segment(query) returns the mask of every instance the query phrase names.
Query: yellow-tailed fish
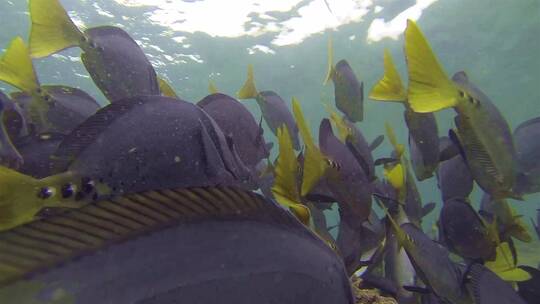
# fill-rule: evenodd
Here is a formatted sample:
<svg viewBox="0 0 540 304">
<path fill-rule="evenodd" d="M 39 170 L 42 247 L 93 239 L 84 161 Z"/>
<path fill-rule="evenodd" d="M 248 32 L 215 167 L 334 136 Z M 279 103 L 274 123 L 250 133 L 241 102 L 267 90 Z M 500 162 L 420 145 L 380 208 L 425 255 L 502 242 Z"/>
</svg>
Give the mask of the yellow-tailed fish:
<svg viewBox="0 0 540 304">
<path fill-rule="evenodd" d="M 250 63 L 247 70 L 247 78 L 243 86 L 237 94 L 239 99 L 255 99 L 257 102 L 266 123 L 272 132 L 277 136 L 277 129 L 283 125 L 287 127 L 290 135 L 292 139 L 295 150 L 299 150 L 300 148 L 298 133 L 298 128 L 292 115 L 284 100 L 276 93 L 272 91 L 257 91 L 254 79 L 253 67 Z"/>
<path fill-rule="evenodd" d="M 41 85 L 37 77 L 28 48 L 21 37 L 17 37 L 13 39 L 0 60 L 0 80 L 13 86 L 20 90 L 11 94 L 13 101 L 20 105 L 28 117 L 28 124 L 32 124 L 37 133 L 48 132 L 57 132 L 68 133 L 79 124 L 95 112 L 99 108 L 99 104 L 90 96 L 84 92 L 78 89 L 64 86 L 48 85 Z"/>
<path fill-rule="evenodd" d="M 317 146 L 315 144 L 308 124 L 305 119 L 301 109 L 299 101 L 293 97 L 292 102 L 293 114 L 299 128 L 299 131 L 305 145 L 302 180 L 301 191 L 301 195 L 304 196 L 310 192 L 313 188 L 325 174 L 329 166 L 328 162 Z"/>
<path fill-rule="evenodd" d="M 287 211 L 257 194 L 234 187 L 213 187 L 170 188 L 140 192 L 99 201 L 76 210 L 71 210 L 0 233 L 0 302 L 33 304 L 104 303 L 137 303 L 150 301 L 156 303 L 215 303 L 216 299 L 224 303 L 251 303 L 253 299 L 267 303 L 298 303 L 298 293 L 306 294 L 311 304 L 349 304 L 353 302 L 347 276 L 340 258 Z M 276 276 L 287 283 L 275 285 Z M 225 285 L 229 288 L 214 288 Z M 153 288 L 147 288 L 150 281 Z"/>
<path fill-rule="evenodd" d="M 82 31 L 76 26 L 58 0 L 29 0 L 29 7 L 31 22 L 29 45 L 31 57 L 36 58 L 45 57 L 71 47 L 78 47 L 82 48 L 81 60 L 95 83 L 111 103 L 129 97 L 145 95 L 160 95 L 159 85 L 154 68 L 137 43 L 121 28 L 113 26 L 102 26 L 90 28 Z"/>
<path fill-rule="evenodd" d="M 511 132 L 507 123 L 500 112 L 484 93 L 471 83 L 464 72 L 457 72 L 451 80 L 445 72 L 435 56 L 426 39 L 414 21 L 408 20 L 407 28 L 405 32 L 405 49 L 409 78 L 408 101 L 411 107 L 415 112 L 426 113 L 438 111 L 447 108 L 454 108 L 457 113 L 455 120 L 457 129 L 451 132 L 451 139 L 461 147 L 468 165 L 474 178 L 482 189 L 496 199 L 510 197 L 521 199 L 513 190 L 516 176 L 515 151 Z"/>
<path fill-rule="evenodd" d="M 384 58 L 384 75 L 372 89 L 369 96 L 372 100 L 397 102 L 403 104 L 405 108 L 404 117 L 406 123 L 409 131 L 409 141 L 410 153 L 413 171 L 418 180 L 424 180 L 432 176 L 439 162 L 439 138 L 437 124 L 433 113 L 416 113 L 410 108 L 407 97 L 407 91 L 402 82 L 396 67 L 393 62 L 390 52 L 385 49 Z"/>
<path fill-rule="evenodd" d="M 274 184 L 271 190 L 275 198 L 279 203 L 288 208 L 297 216 L 300 221 L 306 225 L 309 225 L 310 219 L 310 214 L 309 210 L 302 202 L 298 183 L 297 179 L 299 167 L 290 136 L 287 127 L 283 126 L 278 129 L 279 154 L 275 168 L 275 179 Z"/>
<path fill-rule="evenodd" d="M 328 40 L 328 71 L 324 83 L 325 85 L 331 79 L 334 85 L 335 105 L 351 122 L 358 122 L 363 120 L 363 82 L 359 82 L 354 72 L 346 60 L 340 60 L 334 67 L 333 60 L 333 49 L 331 39 Z"/>
</svg>

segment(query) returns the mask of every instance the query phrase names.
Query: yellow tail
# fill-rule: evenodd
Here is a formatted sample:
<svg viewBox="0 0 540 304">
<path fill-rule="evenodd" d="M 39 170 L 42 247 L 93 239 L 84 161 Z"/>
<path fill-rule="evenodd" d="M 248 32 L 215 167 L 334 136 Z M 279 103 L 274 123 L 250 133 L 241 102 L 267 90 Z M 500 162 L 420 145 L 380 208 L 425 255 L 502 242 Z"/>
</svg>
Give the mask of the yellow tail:
<svg viewBox="0 0 540 304">
<path fill-rule="evenodd" d="M 502 279 L 509 282 L 519 282 L 528 280 L 532 277 L 529 273 L 517 267 L 512 257 L 512 253 L 509 246 L 507 242 L 503 242 L 497 247 L 496 252 L 497 252 L 495 261 L 489 261 L 485 262 L 485 266 L 498 275 Z"/>
<path fill-rule="evenodd" d="M 209 92 L 209 93 L 214 94 L 218 93 L 219 92 L 215 84 L 212 80 L 209 80 L 208 88 Z"/>
<path fill-rule="evenodd" d="M 302 204 L 298 188 L 297 179 L 299 165 L 295 154 L 291 138 L 287 128 L 284 124 L 278 130 L 277 134 L 279 146 L 279 154 L 275 168 L 275 179 L 274 184 L 271 190 L 278 203 L 289 208 L 304 224 L 309 225 L 310 219 L 310 213 L 308 208 Z"/>
<path fill-rule="evenodd" d="M 293 113 L 299 129 L 299 132 L 303 140 L 306 147 L 305 152 L 301 190 L 300 193 L 302 197 L 308 194 L 324 175 L 329 167 L 328 163 L 320 150 L 315 144 L 311 134 L 309 126 L 305 120 L 298 100 L 293 97 L 292 102 Z"/>
<path fill-rule="evenodd" d="M 414 21 L 408 20 L 405 35 L 405 50 L 407 62 L 409 78 L 408 100 L 411 107 L 414 111 L 422 113 L 433 112 L 443 109 L 456 106 L 458 101 L 458 91 L 444 71 L 434 54 L 426 39 Z"/>
<path fill-rule="evenodd" d="M 38 89 L 39 85 L 29 53 L 28 49 L 21 37 L 16 37 L 11 42 L 4 54 L 0 60 L 0 80 L 5 82 L 13 86 L 26 93 L 32 93 Z"/>
<path fill-rule="evenodd" d="M 251 99 L 256 98 L 258 94 L 257 90 L 255 86 L 254 78 L 253 67 L 250 63 L 248 66 L 247 74 L 247 78 L 242 88 L 241 88 L 237 94 L 238 99 Z"/>
<path fill-rule="evenodd" d="M 340 142 L 345 143 L 346 138 L 351 135 L 353 135 L 352 132 L 352 128 L 348 126 L 346 122 L 345 123 L 345 118 L 342 117 L 327 104 L 325 102 L 324 106 L 328 114 L 331 121 L 338 131 Z"/>
<path fill-rule="evenodd" d="M 390 52 L 386 48 L 384 55 L 384 75 L 379 81 L 372 89 L 369 95 L 370 99 L 381 101 L 393 101 L 402 103 L 406 101 L 407 97 L 407 93 L 402 83 L 402 81 L 392 59 Z"/>
<path fill-rule="evenodd" d="M 73 178 L 70 172 L 63 173 L 45 178 L 39 180 L 2 166 L 0 166 L 0 231 L 6 230 L 33 220 L 38 211 L 45 207 L 55 207 L 78 208 L 77 204 L 73 201 L 73 197 L 67 198 L 62 197 L 61 189 L 63 185 L 68 184 Z"/>
<path fill-rule="evenodd" d="M 162 95 L 167 97 L 178 98 L 178 97 L 171 85 L 164 79 L 160 77 L 157 77 L 160 91 Z"/>
<path fill-rule="evenodd" d="M 327 65 L 327 72 L 323 85 L 326 85 L 332 78 L 334 73 L 333 56 L 333 46 L 331 38 L 331 36 L 328 41 L 328 46 Z"/>
<path fill-rule="evenodd" d="M 79 45 L 84 36 L 82 32 L 77 27 L 70 18 L 67 13 L 58 0 L 30 0 L 29 4 L 29 8 L 31 19 L 30 46 L 30 55 L 35 58 L 45 57 L 67 48 Z"/>
</svg>

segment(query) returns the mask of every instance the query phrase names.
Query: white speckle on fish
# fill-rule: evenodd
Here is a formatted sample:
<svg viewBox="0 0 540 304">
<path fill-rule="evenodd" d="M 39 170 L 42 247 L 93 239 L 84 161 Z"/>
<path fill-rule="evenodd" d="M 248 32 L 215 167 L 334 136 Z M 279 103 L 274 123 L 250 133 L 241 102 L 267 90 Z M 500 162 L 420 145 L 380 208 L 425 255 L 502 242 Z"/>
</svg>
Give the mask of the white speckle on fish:
<svg viewBox="0 0 540 304">
<path fill-rule="evenodd" d="M 179 163 L 181 160 L 179 156 L 175 156 L 174 158 L 174 162 L 177 163 Z"/>
</svg>

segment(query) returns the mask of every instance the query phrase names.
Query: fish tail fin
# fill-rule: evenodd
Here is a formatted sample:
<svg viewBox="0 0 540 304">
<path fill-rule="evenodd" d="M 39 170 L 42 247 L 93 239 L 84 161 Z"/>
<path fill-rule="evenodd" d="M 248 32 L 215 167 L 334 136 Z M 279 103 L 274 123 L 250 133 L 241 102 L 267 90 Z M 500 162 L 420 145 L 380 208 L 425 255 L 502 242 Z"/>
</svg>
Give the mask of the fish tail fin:
<svg viewBox="0 0 540 304">
<path fill-rule="evenodd" d="M 496 274 L 502 279 L 509 282 L 517 282 L 529 280 L 531 277 L 529 273 L 517 267 L 512 257 L 512 252 L 508 243 L 503 241 L 496 249 L 496 257 L 494 261 L 486 261 L 485 266 Z"/>
<path fill-rule="evenodd" d="M 237 96 L 240 99 L 252 99 L 257 97 L 258 93 L 258 92 L 256 88 L 254 78 L 253 65 L 249 63 L 247 71 L 247 78 L 242 88 L 238 91 Z"/>
<path fill-rule="evenodd" d="M 24 92 L 30 93 L 37 89 L 39 85 L 31 59 L 29 55 L 29 50 L 21 37 L 16 37 L 11 42 L 4 54 L 0 59 L 0 80 L 1 80 L 19 89 Z"/>
<path fill-rule="evenodd" d="M 328 41 L 328 46 L 327 65 L 327 73 L 324 80 L 323 85 L 325 85 L 331 80 L 334 73 L 333 56 L 333 46 L 331 36 Z"/>
<path fill-rule="evenodd" d="M 300 195 L 305 196 L 319 181 L 325 173 L 329 166 L 322 153 L 315 144 L 308 125 L 302 112 L 299 101 L 293 96 L 292 101 L 293 114 L 298 126 L 300 134 L 306 147 Z"/>
<path fill-rule="evenodd" d="M 39 186 L 39 180 L 6 167 L 0 166 L 0 231 L 6 230 L 21 224 L 31 221 L 34 217 L 35 213 L 39 211 L 40 201 L 41 200 L 38 196 Z"/>
<path fill-rule="evenodd" d="M 213 80 L 209 80 L 208 88 L 209 92 L 209 93 L 214 94 L 218 93 L 219 92 L 218 89 L 215 84 Z"/>
<path fill-rule="evenodd" d="M 404 146 L 403 145 L 398 143 L 394 130 L 389 123 L 385 123 L 385 127 L 388 138 L 397 155 L 399 159 L 403 154 L 405 150 Z"/>
<path fill-rule="evenodd" d="M 408 19 L 405 34 L 405 49 L 409 80 L 408 97 L 408 101 L 411 108 L 416 112 L 424 113 L 437 111 L 456 106 L 458 102 L 458 91 L 455 86 L 446 74 L 433 52 L 428 42 L 414 21 Z"/>
<path fill-rule="evenodd" d="M 374 100 L 381 101 L 392 101 L 396 102 L 405 103 L 407 99 L 407 93 L 397 70 L 391 56 L 390 52 L 385 48 L 384 57 L 384 74 L 377 84 L 375 84 L 370 93 L 369 98 Z"/>
<path fill-rule="evenodd" d="M 160 91 L 162 95 L 167 97 L 178 98 L 178 97 L 171 85 L 163 78 L 161 77 L 157 77 L 158 82 Z"/>
<path fill-rule="evenodd" d="M 30 55 L 35 58 L 45 57 L 67 48 L 79 45 L 84 35 L 73 22 L 70 18 L 67 13 L 58 0 L 29 0 L 29 8 L 31 19 L 30 46 Z"/>
<path fill-rule="evenodd" d="M 279 153 L 276 165 L 274 169 L 275 175 L 274 185 L 272 186 L 271 190 L 277 202 L 286 207 L 305 225 L 309 227 L 310 219 L 310 212 L 308 207 L 302 204 L 297 182 L 298 168 L 298 163 L 295 155 L 291 137 L 286 126 L 284 125 L 278 128 L 277 134 L 279 146 Z"/>
</svg>

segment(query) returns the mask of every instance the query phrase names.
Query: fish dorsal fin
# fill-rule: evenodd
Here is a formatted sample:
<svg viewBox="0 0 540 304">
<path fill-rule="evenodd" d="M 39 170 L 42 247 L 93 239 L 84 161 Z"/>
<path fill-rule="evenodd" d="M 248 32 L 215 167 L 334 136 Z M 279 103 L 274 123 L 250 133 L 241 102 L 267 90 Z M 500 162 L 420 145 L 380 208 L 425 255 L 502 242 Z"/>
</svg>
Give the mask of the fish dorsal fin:
<svg viewBox="0 0 540 304">
<path fill-rule="evenodd" d="M 458 101 L 458 91 L 445 72 L 434 54 L 428 42 L 414 21 L 408 19 L 405 34 L 405 51 L 406 55 L 409 79 L 408 98 L 409 104 L 414 111 L 422 113 L 438 111 L 442 109 L 456 106 Z"/>
<path fill-rule="evenodd" d="M 327 50 L 328 48 L 327 63 L 327 73 L 324 80 L 323 85 L 325 85 L 332 79 L 334 72 L 333 57 L 333 46 L 331 37 L 329 37 L 328 41 L 328 45 Z"/>
<path fill-rule="evenodd" d="M 253 65 L 249 63 L 247 70 L 247 78 L 242 88 L 238 91 L 237 96 L 240 99 L 252 99 L 257 97 L 258 93 L 257 89 L 256 88 L 254 78 Z"/>
<path fill-rule="evenodd" d="M 32 23 L 29 42 L 30 46 L 30 55 L 35 58 L 45 57 L 67 48 L 79 45 L 84 36 L 82 32 L 77 27 L 70 18 L 67 13 L 58 0 L 30 0 L 29 5 L 30 15 Z"/>
<path fill-rule="evenodd" d="M 174 98 L 178 98 L 178 97 L 171 85 L 163 78 L 161 77 L 157 77 L 158 82 L 160 91 L 163 96 Z"/>
<path fill-rule="evenodd" d="M 391 56 L 390 52 L 386 48 L 384 55 L 384 73 L 383 78 L 380 79 L 378 83 L 374 86 L 369 95 L 369 98 L 380 101 L 386 101 L 405 102 L 407 98 L 407 92 L 404 86 L 397 70 Z"/>
<path fill-rule="evenodd" d="M 304 224 L 309 224 L 310 216 L 309 210 L 301 201 L 297 180 L 299 165 L 295 155 L 291 138 L 285 125 L 282 125 L 278 130 L 277 134 L 279 146 L 279 153 L 274 170 L 275 176 L 274 184 L 271 189 L 272 192 L 277 201 L 282 205 L 289 208 Z"/>
<path fill-rule="evenodd" d="M 99 110 L 76 128 L 61 142 L 58 148 L 51 158 L 54 160 L 54 172 L 65 172 L 73 160 L 87 147 L 96 140 L 98 136 L 110 126 L 115 120 L 135 107 L 146 103 L 148 99 L 140 98 L 129 98 L 114 102 Z"/>
<path fill-rule="evenodd" d="M 38 271 L 44 271 L 82 256 L 92 254 L 109 246 L 175 225 L 206 220 L 252 220 L 290 228 L 300 227 L 299 223 L 282 209 L 257 194 L 231 187 L 210 187 L 206 188 L 194 188 L 170 189 L 137 193 L 89 204 L 81 208 L 67 211 L 20 226 L 0 233 L 0 288 L 23 277 L 27 277 Z"/>
<path fill-rule="evenodd" d="M 38 89 L 39 85 L 28 49 L 26 45 L 21 37 L 17 37 L 13 39 L 0 60 L 0 80 L 5 82 L 15 87 L 24 92 L 30 93 Z"/>
</svg>

